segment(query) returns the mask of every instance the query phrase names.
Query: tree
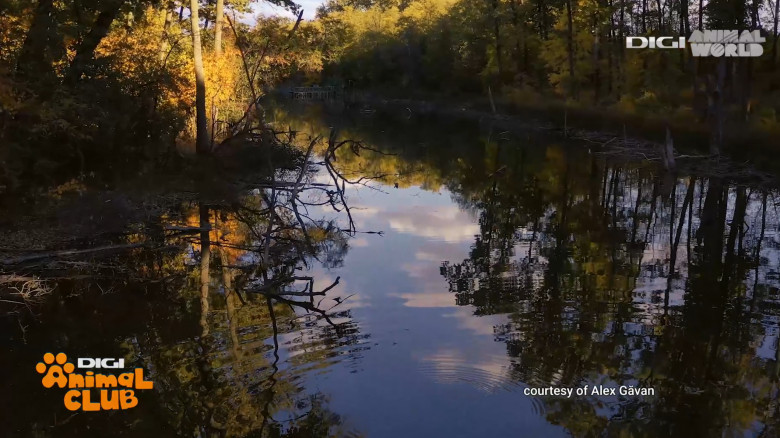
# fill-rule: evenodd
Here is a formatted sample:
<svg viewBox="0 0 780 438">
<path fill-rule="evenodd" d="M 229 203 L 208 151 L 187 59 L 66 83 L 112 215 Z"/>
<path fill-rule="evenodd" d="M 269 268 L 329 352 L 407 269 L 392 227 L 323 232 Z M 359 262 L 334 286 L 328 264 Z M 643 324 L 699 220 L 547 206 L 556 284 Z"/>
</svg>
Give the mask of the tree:
<svg viewBox="0 0 780 438">
<path fill-rule="evenodd" d="M 205 77 L 199 23 L 198 0 L 191 0 L 190 4 L 191 16 L 191 27 L 193 46 L 194 67 L 196 82 L 196 150 L 198 154 L 206 154 L 210 152 L 210 144 L 207 125 L 206 100 L 206 92 Z"/>
<path fill-rule="evenodd" d="M 32 21 L 19 55 L 17 61 L 16 71 L 23 76 L 30 77 L 37 75 L 44 76 L 53 73 L 50 56 L 48 52 L 54 47 L 54 42 L 56 31 L 56 23 L 54 15 L 55 11 L 53 0 L 39 0 L 35 9 Z"/>
<path fill-rule="evenodd" d="M 94 58 L 96 48 L 108 33 L 111 25 L 114 21 L 119 13 L 120 9 L 126 0 L 107 0 L 94 22 L 90 30 L 81 41 L 76 50 L 76 53 L 71 63 L 67 74 L 66 81 L 70 82 L 74 82 L 79 80 L 87 67 L 91 63 Z"/>
<path fill-rule="evenodd" d="M 777 62 L 777 55 L 778 39 L 780 39 L 780 35 L 778 33 L 778 24 L 780 16 L 780 0 L 775 0 L 774 5 L 774 14 L 773 33 L 774 39 L 772 49 L 772 66 L 775 67 Z"/>
<path fill-rule="evenodd" d="M 222 31 L 224 19 L 224 0 L 217 0 L 214 33 L 214 48 L 215 56 L 219 57 L 222 52 Z"/>
<path fill-rule="evenodd" d="M 567 20 L 567 49 L 569 72 L 569 93 L 570 97 L 575 97 L 576 89 L 575 81 L 574 62 L 573 33 L 572 1 L 573 0 L 566 0 Z"/>
</svg>

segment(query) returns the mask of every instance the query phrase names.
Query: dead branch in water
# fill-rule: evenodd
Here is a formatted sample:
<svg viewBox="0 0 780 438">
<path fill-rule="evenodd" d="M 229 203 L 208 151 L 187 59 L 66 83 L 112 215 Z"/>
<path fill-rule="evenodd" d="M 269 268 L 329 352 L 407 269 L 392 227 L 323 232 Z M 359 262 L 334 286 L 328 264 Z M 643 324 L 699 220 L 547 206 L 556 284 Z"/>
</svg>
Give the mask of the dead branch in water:
<svg viewBox="0 0 780 438">
<path fill-rule="evenodd" d="M 59 251 L 41 252 L 30 254 L 8 259 L 0 259 L 0 265 L 9 266 L 18 265 L 34 261 L 49 259 L 54 259 L 64 257 L 75 256 L 114 251 L 124 251 L 147 246 L 147 243 L 134 243 L 130 244 L 111 245 L 92 248 L 64 250 Z"/>
<path fill-rule="evenodd" d="M 9 275 L 0 275 L 0 297 L 0 301 L 13 304 L 22 305 L 28 305 L 40 302 L 44 296 L 50 294 L 53 289 L 44 281 L 36 277 L 11 274 Z"/>
</svg>

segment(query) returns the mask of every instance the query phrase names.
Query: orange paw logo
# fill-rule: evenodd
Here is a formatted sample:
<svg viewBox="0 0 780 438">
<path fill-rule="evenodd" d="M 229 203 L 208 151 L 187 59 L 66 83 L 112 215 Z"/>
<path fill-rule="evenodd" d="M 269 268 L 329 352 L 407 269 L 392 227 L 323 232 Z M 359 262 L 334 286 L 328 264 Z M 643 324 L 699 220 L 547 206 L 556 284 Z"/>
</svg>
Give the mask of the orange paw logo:
<svg viewBox="0 0 780 438">
<path fill-rule="evenodd" d="M 68 379 L 67 375 L 73 372 L 75 368 L 73 364 L 67 362 L 67 355 L 64 353 L 58 353 L 56 356 L 50 352 L 43 355 L 43 362 L 39 362 L 36 366 L 36 371 L 40 374 L 45 374 L 42 380 L 43 387 L 50 388 L 56 385 L 61 388 L 67 387 Z"/>
</svg>

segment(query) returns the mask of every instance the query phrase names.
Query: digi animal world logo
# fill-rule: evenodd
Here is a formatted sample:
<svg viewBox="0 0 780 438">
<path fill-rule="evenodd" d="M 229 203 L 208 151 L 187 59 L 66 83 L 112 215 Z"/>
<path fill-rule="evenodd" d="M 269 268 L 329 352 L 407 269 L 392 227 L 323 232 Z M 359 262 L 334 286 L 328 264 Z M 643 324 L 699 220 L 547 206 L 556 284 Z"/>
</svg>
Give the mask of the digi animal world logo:
<svg viewBox="0 0 780 438">
<path fill-rule="evenodd" d="M 734 30 L 694 30 L 687 41 L 690 46 L 692 56 L 697 57 L 759 57 L 764 53 L 762 44 L 767 40 L 761 35 L 760 30 L 745 30 L 741 32 Z M 631 36 L 626 38 L 626 49 L 684 49 L 686 45 L 686 40 L 684 36 L 676 37 L 669 36 L 655 37 Z"/>
<path fill-rule="evenodd" d="M 51 354 L 46 352 L 43 357 L 43 361 L 38 363 L 35 368 L 38 373 L 43 375 L 42 384 L 45 388 L 52 388 L 56 386 L 62 389 L 68 389 L 64 396 L 64 406 L 71 411 L 94 411 L 123 410 L 133 408 L 139 404 L 134 390 L 146 390 L 153 389 L 153 382 L 144 380 L 144 372 L 142 368 L 136 368 L 131 372 L 127 372 L 116 375 L 110 374 L 95 373 L 94 369 L 124 369 L 124 359 L 79 358 L 77 362 L 79 370 L 86 369 L 82 372 L 77 372 L 74 364 L 69 362 L 66 353 Z"/>
</svg>

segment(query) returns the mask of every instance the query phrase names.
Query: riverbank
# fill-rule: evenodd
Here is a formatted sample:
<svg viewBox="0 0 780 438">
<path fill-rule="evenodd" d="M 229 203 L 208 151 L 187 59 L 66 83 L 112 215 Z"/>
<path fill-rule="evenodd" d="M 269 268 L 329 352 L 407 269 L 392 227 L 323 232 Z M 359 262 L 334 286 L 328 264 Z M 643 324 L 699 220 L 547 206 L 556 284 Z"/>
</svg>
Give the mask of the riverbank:
<svg viewBox="0 0 780 438">
<path fill-rule="evenodd" d="M 447 117 L 491 122 L 496 127 L 508 130 L 539 130 L 556 132 L 571 137 L 585 138 L 592 141 L 603 142 L 614 139 L 616 145 L 622 142 L 627 146 L 641 145 L 652 148 L 665 142 L 667 125 L 671 131 L 676 151 L 688 154 L 708 154 L 710 137 L 706 126 L 702 123 L 695 121 L 692 114 L 676 119 L 671 115 L 663 117 L 656 114 L 644 114 L 637 112 L 622 112 L 613 107 L 598 107 L 575 104 L 553 99 L 541 99 L 537 96 L 529 96 L 525 99 L 520 95 L 507 96 L 496 93 L 491 104 L 490 97 L 472 95 L 448 96 L 429 94 L 414 94 L 405 96 L 373 90 L 347 92 L 344 99 L 365 111 L 372 111 L 380 108 L 409 117 L 416 115 Z M 724 143 L 721 154 L 737 162 L 754 165 L 763 172 L 780 173 L 780 157 L 773 153 L 773 147 L 780 136 L 780 131 L 770 127 L 729 125 L 724 128 Z"/>
</svg>

